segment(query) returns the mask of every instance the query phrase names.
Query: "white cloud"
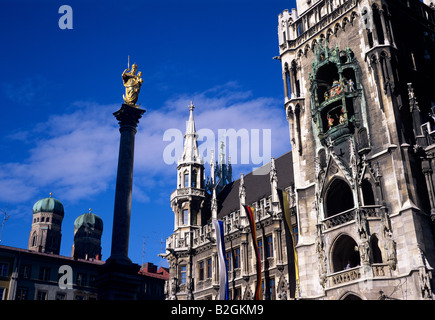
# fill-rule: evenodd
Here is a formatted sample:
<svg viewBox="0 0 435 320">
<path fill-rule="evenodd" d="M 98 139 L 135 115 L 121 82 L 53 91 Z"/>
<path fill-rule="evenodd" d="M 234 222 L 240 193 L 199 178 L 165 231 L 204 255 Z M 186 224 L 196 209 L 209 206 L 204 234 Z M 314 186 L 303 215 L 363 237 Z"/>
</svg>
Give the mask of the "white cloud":
<svg viewBox="0 0 435 320">
<path fill-rule="evenodd" d="M 116 171 L 117 149 L 117 133 L 112 124 L 101 110 L 107 110 L 109 107 L 90 104 L 71 113 L 51 116 L 45 122 L 37 124 L 27 132 L 21 134 L 27 137 L 31 136 L 34 143 L 28 152 L 30 157 L 24 159 L 20 159 L 13 163 L 2 164 L 0 171 L 0 200 L 9 202 L 20 201 L 31 198 L 43 188 L 61 195 L 63 199 L 75 200 L 97 193 L 105 189 Z M 20 190 L 19 196 L 9 197 L 10 190 Z"/>
<path fill-rule="evenodd" d="M 24 132 L 9 137 L 13 144 L 20 140 L 32 141 L 32 145 L 23 143 L 23 147 L 30 147 L 27 159 L 18 159 L 14 162 L 0 164 L 0 201 L 19 202 L 31 199 L 43 188 L 64 200 L 79 200 L 103 192 L 115 182 L 119 145 L 119 134 L 117 121 L 112 114 L 120 105 L 101 105 L 83 102 L 77 102 L 71 112 L 62 114 L 54 114 L 45 121 Z M 170 99 L 161 107 L 157 109 L 149 108 L 140 121 L 136 135 L 134 179 L 134 192 L 138 201 L 146 202 L 168 196 L 172 189 L 168 190 L 166 194 L 161 192 L 162 188 L 175 187 L 175 177 L 176 165 L 167 165 L 163 160 L 163 151 L 169 142 L 163 141 L 163 134 L 168 129 L 180 129 L 184 134 L 186 121 L 189 115 L 188 105 L 192 99 L 196 106 L 195 113 L 196 130 L 209 129 L 217 134 L 217 129 L 272 129 L 272 154 L 278 156 L 287 151 L 289 146 L 288 131 L 281 103 L 278 99 L 264 97 L 256 98 L 248 91 L 241 90 L 236 83 L 229 83 L 205 91 L 182 95 Z M 233 165 L 233 171 L 238 172 L 237 165 Z M 142 99 L 146 101 L 146 95 Z"/>
</svg>

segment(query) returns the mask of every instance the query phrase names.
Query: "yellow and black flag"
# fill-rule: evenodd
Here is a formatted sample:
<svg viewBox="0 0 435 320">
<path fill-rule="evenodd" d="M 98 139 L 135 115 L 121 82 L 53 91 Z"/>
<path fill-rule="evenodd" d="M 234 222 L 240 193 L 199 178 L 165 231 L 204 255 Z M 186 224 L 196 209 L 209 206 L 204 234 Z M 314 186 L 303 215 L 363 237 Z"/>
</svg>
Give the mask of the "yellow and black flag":
<svg viewBox="0 0 435 320">
<path fill-rule="evenodd" d="M 283 190 L 277 189 L 278 193 L 282 210 L 284 214 L 285 238 L 286 238 L 287 254 L 289 275 L 290 297 L 292 298 L 296 298 L 296 291 L 299 284 L 298 265 L 296 249 L 295 248 L 296 244 L 293 231 L 293 227 L 291 222 L 290 213 L 289 197 L 289 193 Z"/>
<path fill-rule="evenodd" d="M 257 242 L 256 230 L 255 215 L 255 209 L 252 207 L 245 205 L 244 208 L 249 221 L 252 237 L 255 254 L 256 260 L 256 264 L 257 280 L 254 298 L 254 300 L 262 300 L 262 285 L 261 262 L 261 258 Z"/>
</svg>

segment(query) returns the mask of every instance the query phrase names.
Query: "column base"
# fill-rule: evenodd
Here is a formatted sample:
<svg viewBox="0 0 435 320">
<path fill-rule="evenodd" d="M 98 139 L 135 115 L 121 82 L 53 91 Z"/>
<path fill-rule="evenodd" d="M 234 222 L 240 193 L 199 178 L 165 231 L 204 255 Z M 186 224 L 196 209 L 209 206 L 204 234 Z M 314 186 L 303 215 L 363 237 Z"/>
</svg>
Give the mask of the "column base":
<svg viewBox="0 0 435 320">
<path fill-rule="evenodd" d="M 124 260 L 117 260 L 113 259 L 111 260 L 107 260 L 105 264 L 100 267 L 98 277 L 94 283 L 98 290 L 98 300 L 141 300 L 144 292 L 144 283 L 143 278 L 138 273 L 140 269 L 140 265 Z"/>
</svg>

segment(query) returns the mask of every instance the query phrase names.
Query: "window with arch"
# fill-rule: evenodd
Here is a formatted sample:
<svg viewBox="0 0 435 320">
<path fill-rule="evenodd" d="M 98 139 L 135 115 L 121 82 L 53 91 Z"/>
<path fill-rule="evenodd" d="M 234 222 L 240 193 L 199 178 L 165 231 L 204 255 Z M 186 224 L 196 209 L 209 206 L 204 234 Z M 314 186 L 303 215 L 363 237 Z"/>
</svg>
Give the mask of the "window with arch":
<svg viewBox="0 0 435 320">
<path fill-rule="evenodd" d="M 347 294 L 346 294 L 339 300 L 363 300 L 360 297 L 355 294 L 349 293 Z"/>
<path fill-rule="evenodd" d="M 333 272 L 337 272 L 359 266 L 360 264 L 360 257 L 357 244 L 355 240 L 351 237 L 347 235 L 343 234 L 336 240 L 333 246 L 332 253 L 332 264 Z"/>
<path fill-rule="evenodd" d="M 189 174 L 186 170 L 184 173 L 184 188 L 188 188 L 189 186 Z"/>
<path fill-rule="evenodd" d="M 298 69 L 297 63 L 294 59 L 291 64 L 292 80 L 293 80 L 292 82 L 294 85 L 294 92 L 297 98 L 301 96 L 300 85 Z"/>
<path fill-rule="evenodd" d="M 382 255 L 381 251 L 379 247 L 379 243 L 378 239 L 376 235 L 372 235 L 370 239 L 370 244 L 372 255 L 372 262 L 375 263 L 382 263 Z"/>
<path fill-rule="evenodd" d="M 363 200 L 363 203 L 365 206 L 370 205 L 375 205 L 376 203 L 374 194 L 372 186 L 368 179 L 364 179 L 361 184 L 361 188 Z"/>
<path fill-rule="evenodd" d="M 342 179 L 336 177 L 330 184 L 326 192 L 325 203 L 325 208 L 326 218 L 354 208 L 353 194 L 351 189 L 349 185 Z"/>
<path fill-rule="evenodd" d="M 381 17 L 379 9 L 377 5 L 375 4 L 374 3 L 372 7 L 373 17 L 373 21 L 375 28 L 378 41 L 379 44 L 384 44 L 385 40 L 384 34 L 382 26 Z"/>
<path fill-rule="evenodd" d="M 297 133 L 298 151 L 301 156 L 302 154 L 302 142 L 301 123 L 301 108 L 299 104 L 297 104 L 295 108 L 295 112 L 296 124 L 296 131 L 297 129 L 296 135 Z"/>
<path fill-rule="evenodd" d="M 32 244 L 33 248 L 35 246 L 37 246 L 37 235 L 35 231 L 32 236 Z"/>
<path fill-rule="evenodd" d="M 363 154 L 368 152 L 369 150 L 370 152 L 370 147 L 367 129 L 363 127 L 359 129 L 357 135 L 357 141 L 358 153 Z"/>
<path fill-rule="evenodd" d="M 191 183 L 191 187 L 196 188 L 197 186 L 197 171 L 195 170 L 193 170 L 192 175 Z"/>
<path fill-rule="evenodd" d="M 189 224 L 188 221 L 189 223 L 188 219 L 189 221 L 188 216 L 188 209 L 183 209 L 182 212 L 182 217 L 181 221 L 183 225 L 187 225 Z"/>
<path fill-rule="evenodd" d="M 284 66 L 284 70 L 285 74 L 284 73 L 285 89 L 285 96 L 290 99 L 292 91 L 291 84 L 290 72 L 288 63 L 286 62 Z"/>
<path fill-rule="evenodd" d="M 370 16 L 366 7 L 364 7 L 362 11 L 362 17 L 364 24 L 366 27 L 366 34 L 368 43 L 370 48 L 373 47 L 374 43 L 373 39 L 373 35 L 371 26 L 372 20 Z"/>
</svg>

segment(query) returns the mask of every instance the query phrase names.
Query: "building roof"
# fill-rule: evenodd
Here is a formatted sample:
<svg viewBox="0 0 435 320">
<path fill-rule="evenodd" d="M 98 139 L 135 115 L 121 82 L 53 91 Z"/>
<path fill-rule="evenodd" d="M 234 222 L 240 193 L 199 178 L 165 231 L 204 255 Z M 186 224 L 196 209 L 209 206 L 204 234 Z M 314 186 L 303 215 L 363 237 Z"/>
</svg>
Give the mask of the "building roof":
<svg viewBox="0 0 435 320">
<path fill-rule="evenodd" d="M 59 215 L 63 217 L 64 215 L 64 209 L 63 205 L 59 200 L 52 198 L 50 193 L 50 197 L 38 200 L 34 205 L 33 208 L 33 213 L 35 214 L 41 212 L 51 212 Z"/>
<path fill-rule="evenodd" d="M 68 260 L 68 263 L 72 263 L 73 261 L 90 264 L 101 265 L 105 263 L 104 261 L 95 259 L 80 259 L 72 257 L 59 255 L 56 254 L 39 252 L 27 249 L 25 249 L 13 247 L 2 245 L 0 245 L 0 250 L 9 251 L 14 252 L 18 254 L 25 254 L 36 257 L 40 257 L 42 259 L 46 258 L 48 259 L 65 260 L 65 264 Z"/>
<path fill-rule="evenodd" d="M 103 222 L 101 218 L 97 215 L 91 212 L 88 212 L 77 217 L 74 223 L 74 229 L 76 230 L 83 226 L 88 228 L 92 228 L 103 231 Z"/>
<path fill-rule="evenodd" d="M 157 271 L 157 266 L 152 263 L 148 262 L 141 266 L 139 273 L 140 274 L 156 278 L 158 279 L 169 280 L 169 270 L 168 268 L 160 267 Z"/>
<path fill-rule="evenodd" d="M 244 176 L 244 182 L 246 193 L 246 204 L 251 204 L 260 199 L 267 197 L 271 195 L 270 172 L 271 163 L 270 162 L 260 168 L 251 172 Z M 232 212 L 237 211 L 240 207 L 239 193 L 240 179 L 238 179 L 226 185 L 217 197 L 218 203 L 218 219 Z M 275 159 L 275 166 L 277 171 L 278 181 L 278 188 L 283 189 L 288 187 L 293 184 L 294 180 L 293 176 L 292 155 L 291 151 L 290 151 Z"/>
</svg>

